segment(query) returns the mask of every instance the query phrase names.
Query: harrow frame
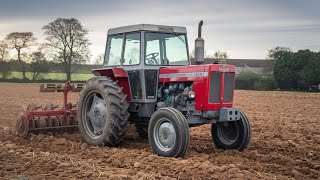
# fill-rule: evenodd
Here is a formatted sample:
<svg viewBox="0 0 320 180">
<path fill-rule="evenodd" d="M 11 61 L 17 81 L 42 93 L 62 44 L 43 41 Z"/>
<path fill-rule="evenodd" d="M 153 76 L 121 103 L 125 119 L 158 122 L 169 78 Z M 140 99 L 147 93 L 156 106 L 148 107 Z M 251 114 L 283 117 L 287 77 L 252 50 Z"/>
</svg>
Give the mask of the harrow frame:
<svg viewBox="0 0 320 180">
<path fill-rule="evenodd" d="M 71 125 L 64 125 L 41 127 L 35 127 L 34 123 L 31 127 L 31 122 L 32 120 L 35 124 L 35 121 L 40 121 L 33 118 L 41 118 L 62 117 L 62 121 L 67 121 L 68 117 L 69 119 L 73 118 L 74 121 L 78 121 L 76 119 L 76 110 L 77 112 L 76 106 L 75 106 L 70 103 L 68 103 L 68 93 L 72 91 L 74 87 L 69 83 L 71 82 L 67 82 L 62 88 L 57 91 L 58 92 L 63 92 L 64 101 L 64 105 L 62 109 L 42 110 L 36 110 L 38 109 L 42 107 L 42 106 L 37 107 L 33 110 L 25 109 L 22 114 L 19 115 L 17 125 L 17 135 L 25 137 L 28 133 L 29 131 L 40 130 L 45 130 L 61 128 L 68 128 L 77 127 L 77 123 L 75 122 Z M 19 120 L 21 125 L 19 127 Z"/>
</svg>

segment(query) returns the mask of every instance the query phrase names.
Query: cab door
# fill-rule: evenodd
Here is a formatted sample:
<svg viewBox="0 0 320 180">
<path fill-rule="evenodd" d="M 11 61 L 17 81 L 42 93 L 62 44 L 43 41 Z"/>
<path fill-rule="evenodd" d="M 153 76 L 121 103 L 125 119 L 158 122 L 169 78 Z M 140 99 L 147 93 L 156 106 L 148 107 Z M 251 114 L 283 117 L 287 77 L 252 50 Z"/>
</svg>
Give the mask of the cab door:
<svg viewBox="0 0 320 180">
<path fill-rule="evenodd" d="M 126 33 L 124 39 L 122 64 L 123 68 L 127 71 L 128 74 L 131 91 L 132 101 L 137 102 L 141 102 L 141 101 L 144 97 L 142 87 L 143 82 L 142 81 L 143 74 L 141 64 L 141 57 L 140 53 L 141 49 L 141 33 L 139 32 L 133 32 L 131 33 Z"/>
</svg>

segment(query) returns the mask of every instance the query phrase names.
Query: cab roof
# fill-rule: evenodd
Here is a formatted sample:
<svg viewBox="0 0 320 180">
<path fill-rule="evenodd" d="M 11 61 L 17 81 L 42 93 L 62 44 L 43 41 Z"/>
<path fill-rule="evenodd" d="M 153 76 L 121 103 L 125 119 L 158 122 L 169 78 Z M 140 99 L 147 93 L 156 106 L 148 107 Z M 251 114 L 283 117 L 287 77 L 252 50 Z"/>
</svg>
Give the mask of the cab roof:
<svg viewBox="0 0 320 180">
<path fill-rule="evenodd" d="M 152 31 L 170 33 L 185 33 L 183 34 L 187 33 L 186 29 L 185 27 L 175 26 L 156 25 L 150 24 L 136 24 L 138 25 L 121 26 L 123 27 L 112 28 L 108 30 L 108 35 L 126 33 L 126 32 L 143 31 Z"/>
</svg>

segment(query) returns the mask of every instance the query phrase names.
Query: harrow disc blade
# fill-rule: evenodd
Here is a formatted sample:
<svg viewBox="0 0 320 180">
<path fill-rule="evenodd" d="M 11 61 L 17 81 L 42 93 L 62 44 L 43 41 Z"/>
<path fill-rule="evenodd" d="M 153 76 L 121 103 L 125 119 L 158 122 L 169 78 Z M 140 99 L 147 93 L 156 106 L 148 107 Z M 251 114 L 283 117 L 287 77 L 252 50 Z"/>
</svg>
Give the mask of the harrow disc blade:
<svg viewBox="0 0 320 180">
<path fill-rule="evenodd" d="M 59 119 L 56 117 L 52 119 L 52 123 L 53 127 L 59 127 Z"/>
<path fill-rule="evenodd" d="M 16 122 L 16 132 L 18 136 L 25 137 L 27 136 L 29 129 L 27 125 L 27 124 L 26 120 L 22 117 L 23 118 L 19 118 Z"/>
<path fill-rule="evenodd" d="M 73 122 L 72 118 L 69 116 L 66 117 L 66 122 L 67 126 L 69 126 L 73 124 Z"/>
<path fill-rule="evenodd" d="M 47 127 L 53 127 L 53 121 L 52 117 L 46 117 L 45 119 Z"/>
<path fill-rule="evenodd" d="M 44 117 L 39 117 L 41 118 L 36 118 L 35 120 L 36 128 L 46 128 L 47 126 L 47 125 L 46 121 Z"/>
<path fill-rule="evenodd" d="M 29 125 L 30 129 L 35 129 L 36 127 L 35 119 L 33 118 L 32 117 L 29 121 L 30 127 Z"/>
<path fill-rule="evenodd" d="M 67 124 L 66 117 L 62 116 L 59 116 L 57 117 L 59 121 L 59 125 L 62 126 L 67 126 Z"/>
<path fill-rule="evenodd" d="M 28 133 L 29 129 L 28 124 L 27 126 L 27 121 L 24 117 L 24 111 L 29 107 L 23 106 L 22 106 L 18 112 L 17 115 L 17 117 L 15 125 L 15 130 L 17 135 L 21 137 L 26 137 Z"/>
</svg>

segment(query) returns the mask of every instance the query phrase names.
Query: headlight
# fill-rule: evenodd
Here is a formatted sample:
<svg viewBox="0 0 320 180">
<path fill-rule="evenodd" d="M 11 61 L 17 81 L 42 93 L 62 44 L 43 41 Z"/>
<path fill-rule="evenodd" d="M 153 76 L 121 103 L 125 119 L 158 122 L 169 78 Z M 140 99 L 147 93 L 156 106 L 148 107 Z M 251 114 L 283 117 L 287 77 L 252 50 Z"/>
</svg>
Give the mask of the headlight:
<svg viewBox="0 0 320 180">
<path fill-rule="evenodd" d="M 188 96 L 190 99 L 196 98 L 195 97 L 195 92 L 194 91 L 189 91 Z"/>
</svg>

